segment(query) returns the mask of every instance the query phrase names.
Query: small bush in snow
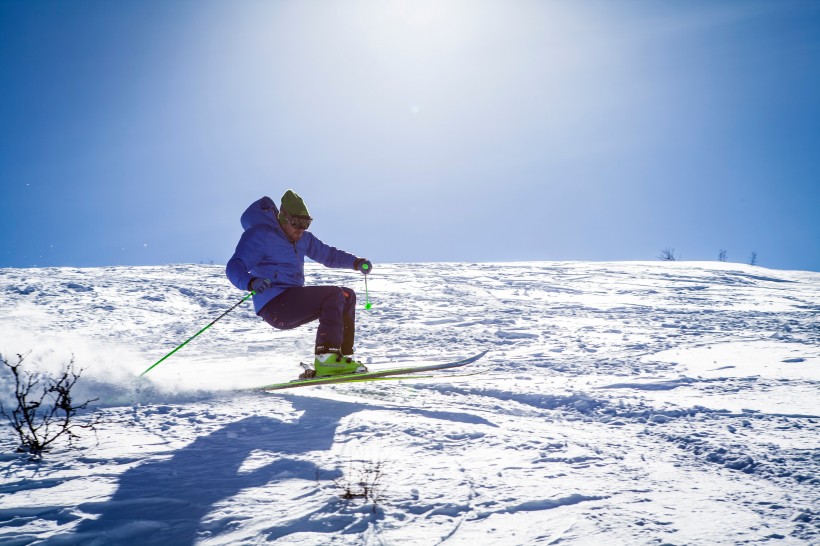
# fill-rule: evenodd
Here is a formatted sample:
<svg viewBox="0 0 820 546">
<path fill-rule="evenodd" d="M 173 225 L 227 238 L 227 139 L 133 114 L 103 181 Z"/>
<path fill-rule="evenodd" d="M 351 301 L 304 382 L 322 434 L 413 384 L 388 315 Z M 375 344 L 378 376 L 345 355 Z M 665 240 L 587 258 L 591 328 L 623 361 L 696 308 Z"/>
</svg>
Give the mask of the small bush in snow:
<svg viewBox="0 0 820 546">
<path fill-rule="evenodd" d="M 77 429 L 89 429 L 96 432 L 95 426 L 100 422 L 96 418 L 84 424 L 78 424 L 73 419 L 78 410 L 86 409 L 88 405 L 96 399 L 77 404 L 72 400 L 71 390 L 79 380 L 82 370 L 75 372 L 73 358 L 56 379 L 40 373 L 31 373 L 21 368 L 25 357 L 18 354 L 17 364 L 11 364 L 0 354 L 0 360 L 8 372 L 13 376 L 15 408 L 9 412 L 0 401 L 0 412 L 9 422 L 19 437 L 21 443 L 17 451 L 23 453 L 28 453 L 32 459 L 42 458 L 42 454 L 49 449 L 58 438 L 65 437 L 70 447 L 74 447 L 74 443 L 78 438 Z"/>
<path fill-rule="evenodd" d="M 379 504 L 383 501 L 384 491 L 383 479 L 385 475 L 383 460 L 376 461 L 365 461 L 349 462 L 348 469 L 344 476 L 334 480 L 334 484 L 341 492 L 341 498 L 347 500 L 361 499 L 373 503 L 373 512 L 375 512 Z"/>
</svg>

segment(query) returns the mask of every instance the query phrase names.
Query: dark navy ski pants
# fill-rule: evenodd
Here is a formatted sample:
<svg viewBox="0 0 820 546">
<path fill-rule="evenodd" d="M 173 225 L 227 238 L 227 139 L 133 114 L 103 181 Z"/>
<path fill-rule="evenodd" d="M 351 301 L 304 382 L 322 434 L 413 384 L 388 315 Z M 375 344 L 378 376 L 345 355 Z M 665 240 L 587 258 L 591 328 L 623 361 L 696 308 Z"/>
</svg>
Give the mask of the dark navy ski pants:
<svg viewBox="0 0 820 546">
<path fill-rule="evenodd" d="M 315 345 L 315 354 L 333 352 L 351 356 L 354 351 L 356 293 L 349 288 L 337 286 L 306 286 L 288 288 L 262 308 L 260 315 L 266 322 L 275 328 L 285 330 L 292 329 L 318 319 L 319 321 Z"/>
</svg>

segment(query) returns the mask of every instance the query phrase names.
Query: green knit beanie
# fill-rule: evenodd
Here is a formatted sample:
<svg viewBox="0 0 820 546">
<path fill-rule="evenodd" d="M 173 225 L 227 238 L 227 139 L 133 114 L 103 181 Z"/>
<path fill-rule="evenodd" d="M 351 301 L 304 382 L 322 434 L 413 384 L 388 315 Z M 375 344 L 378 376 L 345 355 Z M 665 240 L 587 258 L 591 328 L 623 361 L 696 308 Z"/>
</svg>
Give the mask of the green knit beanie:
<svg viewBox="0 0 820 546">
<path fill-rule="evenodd" d="M 289 215 L 297 217 L 303 217 L 310 218 L 308 210 L 302 198 L 292 190 L 287 190 L 281 200 L 281 209 L 284 209 Z"/>
</svg>

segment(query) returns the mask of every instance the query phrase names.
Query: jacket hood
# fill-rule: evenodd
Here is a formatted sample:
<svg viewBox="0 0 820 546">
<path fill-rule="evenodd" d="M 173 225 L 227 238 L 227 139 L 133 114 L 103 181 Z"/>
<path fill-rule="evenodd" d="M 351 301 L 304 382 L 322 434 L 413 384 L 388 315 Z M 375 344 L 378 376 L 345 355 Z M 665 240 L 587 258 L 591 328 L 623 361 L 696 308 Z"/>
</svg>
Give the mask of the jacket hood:
<svg viewBox="0 0 820 546">
<path fill-rule="evenodd" d="M 241 216 L 241 225 L 245 231 L 257 225 L 265 225 L 276 228 L 280 228 L 277 219 L 279 212 L 273 200 L 269 196 L 264 196 L 249 206 Z"/>
</svg>

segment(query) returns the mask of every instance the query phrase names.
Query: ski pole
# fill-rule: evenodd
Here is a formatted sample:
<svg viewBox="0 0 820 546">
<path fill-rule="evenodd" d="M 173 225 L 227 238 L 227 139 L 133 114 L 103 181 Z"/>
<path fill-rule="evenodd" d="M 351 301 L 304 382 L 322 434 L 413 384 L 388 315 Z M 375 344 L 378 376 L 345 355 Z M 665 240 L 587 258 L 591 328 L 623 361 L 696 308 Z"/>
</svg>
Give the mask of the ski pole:
<svg viewBox="0 0 820 546">
<path fill-rule="evenodd" d="M 194 335 L 167 354 L 140 374 L 140 378 L 157 366 L 202 333 L 226 315 L 253 295 L 256 293 L 252 291 L 245 296 L 245 297 L 230 308 Z"/>
<path fill-rule="evenodd" d="M 367 276 L 365 273 L 364 280 L 365 280 L 366 300 L 365 309 L 367 310 L 371 309 L 372 305 L 369 299 L 368 285 L 367 280 Z M 362 264 L 362 269 L 366 271 L 369 268 L 367 264 Z"/>
</svg>

